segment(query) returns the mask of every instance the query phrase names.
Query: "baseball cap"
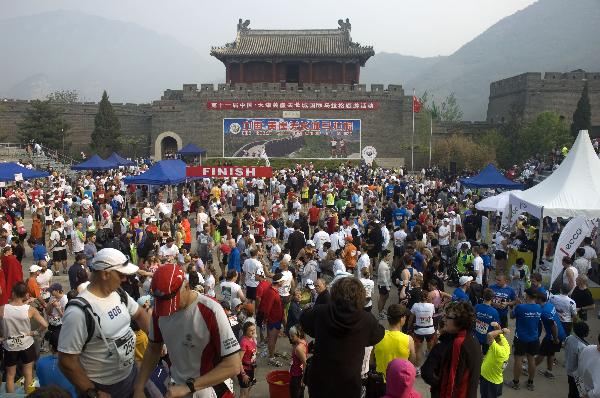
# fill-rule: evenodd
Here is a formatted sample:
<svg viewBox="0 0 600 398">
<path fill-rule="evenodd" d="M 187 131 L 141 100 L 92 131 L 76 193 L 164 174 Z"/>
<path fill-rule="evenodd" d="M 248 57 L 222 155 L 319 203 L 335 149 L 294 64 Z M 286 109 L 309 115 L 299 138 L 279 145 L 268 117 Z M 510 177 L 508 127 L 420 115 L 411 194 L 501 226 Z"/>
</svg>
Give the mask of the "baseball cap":
<svg viewBox="0 0 600 398">
<path fill-rule="evenodd" d="M 263 267 L 259 267 L 259 269 L 258 267 L 255 273 L 256 276 L 260 276 L 264 277 L 265 275 L 265 273 L 263 269 L 261 268 Z"/>
<path fill-rule="evenodd" d="M 315 244 L 313 240 L 307 240 L 306 242 L 306 246 L 310 246 L 315 247 Z"/>
<path fill-rule="evenodd" d="M 169 316 L 177 311 L 180 298 L 180 291 L 185 279 L 183 270 L 177 264 L 165 264 L 156 271 L 153 276 L 150 288 L 150 293 L 155 299 L 155 311 L 158 316 Z"/>
<path fill-rule="evenodd" d="M 29 271 L 31 273 L 37 272 L 42 270 L 42 268 L 36 264 L 34 264 L 30 266 Z"/>
<path fill-rule="evenodd" d="M 139 267 L 129 262 L 129 259 L 119 250 L 112 248 L 105 248 L 97 252 L 92 261 L 91 268 L 97 271 L 108 271 L 113 270 L 126 275 L 134 274 L 138 271 Z"/>
<path fill-rule="evenodd" d="M 305 282 L 305 286 L 312 290 L 316 289 L 315 288 L 314 283 L 311 279 L 307 279 Z"/>
<path fill-rule="evenodd" d="M 54 291 L 63 291 L 63 288 L 61 284 L 59 283 L 54 283 L 49 286 L 48 290 L 50 293 Z"/>
<path fill-rule="evenodd" d="M 242 303 L 242 301 L 237 297 L 233 297 L 231 301 L 231 308 L 234 309 L 239 305 L 243 304 Z"/>
<path fill-rule="evenodd" d="M 473 277 L 467 276 L 461 276 L 459 280 L 459 285 L 462 286 L 469 282 L 471 282 L 473 279 Z"/>
</svg>

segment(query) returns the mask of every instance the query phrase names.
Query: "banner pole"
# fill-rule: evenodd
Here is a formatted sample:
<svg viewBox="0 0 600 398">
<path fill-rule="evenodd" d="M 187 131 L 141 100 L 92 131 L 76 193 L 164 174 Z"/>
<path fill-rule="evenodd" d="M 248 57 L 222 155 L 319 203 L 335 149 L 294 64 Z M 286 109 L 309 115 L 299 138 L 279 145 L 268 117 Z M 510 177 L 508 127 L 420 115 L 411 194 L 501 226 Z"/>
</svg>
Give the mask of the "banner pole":
<svg viewBox="0 0 600 398">
<path fill-rule="evenodd" d="M 415 104 L 415 90 L 413 87 L 412 108 L 412 125 L 411 146 L 411 171 L 414 171 L 414 145 L 415 125 L 415 108 L 414 110 Z"/>
<path fill-rule="evenodd" d="M 539 228 L 537 246 L 537 252 L 534 257 L 536 260 L 537 264 L 532 264 L 532 269 L 535 267 L 539 266 L 540 262 L 542 259 L 543 255 L 540 255 L 542 244 L 543 222 L 543 212 L 544 208 L 542 205 L 541 210 L 539 224 Z"/>
</svg>

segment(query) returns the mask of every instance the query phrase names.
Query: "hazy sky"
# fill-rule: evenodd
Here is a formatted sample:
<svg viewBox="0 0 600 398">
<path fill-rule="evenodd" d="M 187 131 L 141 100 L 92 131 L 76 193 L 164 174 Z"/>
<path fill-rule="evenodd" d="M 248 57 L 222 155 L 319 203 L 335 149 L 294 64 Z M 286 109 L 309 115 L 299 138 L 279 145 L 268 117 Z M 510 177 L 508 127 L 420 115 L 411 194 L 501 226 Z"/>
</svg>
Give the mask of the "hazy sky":
<svg viewBox="0 0 600 398">
<path fill-rule="evenodd" d="M 211 45 L 221 45 L 235 38 L 237 18 L 251 19 L 250 28 L 267 29 L 336 28 L 338 18 L 351 18 L 353 39 L 363 44 L 375 46 L 375 52 L 394 52 L 408 55 L 425 56 L 446 55 L 450 54 L 501 19 L 532 4 L 535 0 L 345 0 L 303 0 L 299 1 L 285 0 L 225 0 L 208 2 L 203 0 L 0 0 L 0 16 L 9 17 L 32 14 L 61 9 L 77 10 L 104 17 L 135 23 L 164 34 L 171 36 L 207 55 Z"/>
</svg>

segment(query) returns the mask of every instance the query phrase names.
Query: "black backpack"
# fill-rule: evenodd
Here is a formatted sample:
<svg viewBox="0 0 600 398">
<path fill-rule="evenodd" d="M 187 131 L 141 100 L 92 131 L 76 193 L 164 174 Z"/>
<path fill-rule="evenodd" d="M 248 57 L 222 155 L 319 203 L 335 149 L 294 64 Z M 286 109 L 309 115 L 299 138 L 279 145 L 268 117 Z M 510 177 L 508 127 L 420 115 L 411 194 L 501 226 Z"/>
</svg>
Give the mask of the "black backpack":
<svg viewBox="0 0 600 398">
<path fill-rule="evenodd" d="M 99 321 L 99 317 L 93 310 L 89 302 L 83 297 L 77 296 L 68 302 L 65 309 L 72 305 L 81 309 L 85 316 L 85 320 L 87 333 L 87 337 L 83 347 L 91 340 L 95 333 L 96 323 L 94 317 Z M 127 305 L 128 301 L 128 294 L 120 286 L 116 291 L 119 295 L 121 303 Z"/>
</svg>

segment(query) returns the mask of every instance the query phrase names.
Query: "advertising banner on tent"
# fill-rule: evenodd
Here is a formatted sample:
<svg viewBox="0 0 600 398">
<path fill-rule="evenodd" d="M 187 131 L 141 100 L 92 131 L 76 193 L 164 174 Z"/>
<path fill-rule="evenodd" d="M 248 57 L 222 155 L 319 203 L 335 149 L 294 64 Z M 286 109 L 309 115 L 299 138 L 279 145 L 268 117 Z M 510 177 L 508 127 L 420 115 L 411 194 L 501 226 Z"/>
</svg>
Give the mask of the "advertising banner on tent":
<svg viewBox="0 0 600 398">
<path fill-rule="evenodd" d="M 278 157 L 307 158 L 360 158 L 361 146 L 361 119 L 315 119 L 293 118 L 224 118 L 223 123 L 223 157 L 243 157 L 260 158 L 264 152 L 269 158 Z"/>
<path fill-rule="evenodd" d="M 489 218 L 485 216 L 482 216 L 481 221 L 481 241 L 485 243 L 490 243 L 490 235 L 489 226 L 490 228 Z"/>
<path fill-rule="evenodd" d="M 239 177 L 240 178 L 269 178 L 273 176 L 273 171 L 272 167 L 244 166 L 188 166 L 186 169 L 186 177 L 196 177 L 219 178 Z"/>
<path fill-rule="evenodd" d="M 512 208 L 510 213 L 511 224 L 514 224 L 519 214 L 525 213 L 525 212 L 539 219 L 542 215 L 542 207 L 539 207 L 523 200 L 522 200 L 514 194 L 510 193 L 509 204 Z"/>
<path fill-rule="evenodd" d="M 551 280 L 551 284 L 560 273 L 562 269 L 562 259 L 565 257 L 571 257 L 575 251 L 579 246 L 585 237 L 590 235 L 594 227 L 594 223 L 592 221 L 580 216 L 572 218 L 565 226 L 559 238 L 554 255 Z"/>
</svg>

